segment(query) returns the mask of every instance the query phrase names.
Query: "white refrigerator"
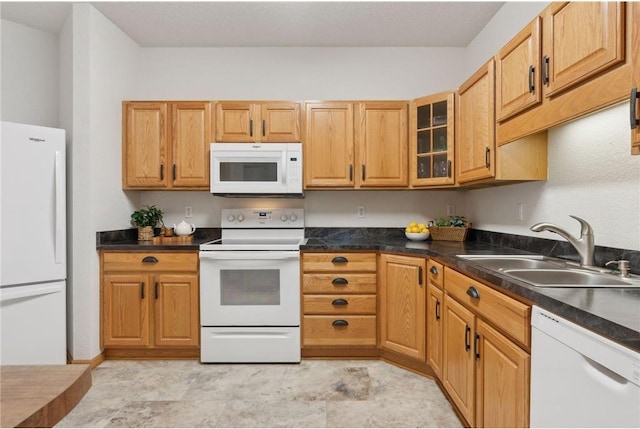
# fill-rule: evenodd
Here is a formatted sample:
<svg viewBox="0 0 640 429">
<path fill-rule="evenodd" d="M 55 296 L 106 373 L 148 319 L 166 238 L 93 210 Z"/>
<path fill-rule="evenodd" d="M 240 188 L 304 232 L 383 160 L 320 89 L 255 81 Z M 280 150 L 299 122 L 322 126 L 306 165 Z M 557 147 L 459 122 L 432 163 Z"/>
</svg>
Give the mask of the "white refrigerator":
<svg viewBox="0 0 640 429">
<path fill-rule="evenodd" d="M 1 208 L 0 213 L 0 365 L 66 364 L 66 179 L 65 156 L 65 130 L 6 122 L 1 122 L 0 163 Z"/>
</svg>

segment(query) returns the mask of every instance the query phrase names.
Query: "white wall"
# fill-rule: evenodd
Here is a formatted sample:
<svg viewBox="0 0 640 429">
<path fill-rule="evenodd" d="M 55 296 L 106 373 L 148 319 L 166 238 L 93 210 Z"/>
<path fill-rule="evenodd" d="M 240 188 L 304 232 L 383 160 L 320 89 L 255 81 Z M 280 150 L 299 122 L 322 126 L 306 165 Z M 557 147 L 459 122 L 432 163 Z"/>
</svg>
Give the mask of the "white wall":
<svg viewBox="0 0 640 429">
<path fill-rule="evenodd" d="M 71 228 L 70 241 L 71 262 L 68 270 L 69 284 L 69 350 L 75 360 L 91 359 L 100 353 L 99 260 L 96 250 L 96 231 L 127 228 L 130 214 L 139 203 L 137 193 L 127 194 L 121 190 L 121 102 L 131 91 L 136 71 L 137 45 L 89 4 L 74 4 L 61 32 L 60 63 L 60 87 L 62 91 L 60 107 L 62 125 L 70 131 L 68 211 Z"/>
<path fill-rule="evenodd" d="M 571 214 L 584 218 L 594 227 L 596 245 L 635 250 L 640 250 L 640 157 L 630 155 L 630 138 L 628 120 L 629 104 L 624 103 L 549 130 L 548 181 L 539 183 L 530 183 L 471 191 L 466 194 L 466 209 L 476 228 L 480 229 L 561 240 L 557 235 L 549 233 L 535 234 L 528 229 L 534 223 L 544 221 L 557 224 L 579 235 L 579 224 L 567 216 Z M 505 4 L 483 30 L 468 47 L 468 73 L 473 72 L 545 7 L 546 3 L 513 3 Z M 515 221 L 516 203 L 524 204 L 524 221 Z"/>
<path fill-rule="evenodd" d="M 6 20 L 2 20 L 1 32 L 2 54 L 2 102 L 1 117 L 3 121 L 7 121 L 54 127 L 58 127 L 58 35 L 53 33 L 39 30 Z"/>
</svg>

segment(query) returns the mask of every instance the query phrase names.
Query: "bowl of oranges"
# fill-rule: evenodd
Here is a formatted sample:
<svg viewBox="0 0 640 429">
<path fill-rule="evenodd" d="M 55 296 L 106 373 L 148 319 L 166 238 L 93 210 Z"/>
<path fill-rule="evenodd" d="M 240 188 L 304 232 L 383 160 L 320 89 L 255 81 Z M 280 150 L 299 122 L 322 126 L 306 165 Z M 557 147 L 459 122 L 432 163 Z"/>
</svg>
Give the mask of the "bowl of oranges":
<svg viewBox="0 0 640 429">
<path fill-rule="evenodd" d="M 414 241 L 422 241 L 426 240 L 430 235 L 429 230 L 424 223 L 411 222 L 405 229 L 405 235 L 409 240 Z"/>
</svg>

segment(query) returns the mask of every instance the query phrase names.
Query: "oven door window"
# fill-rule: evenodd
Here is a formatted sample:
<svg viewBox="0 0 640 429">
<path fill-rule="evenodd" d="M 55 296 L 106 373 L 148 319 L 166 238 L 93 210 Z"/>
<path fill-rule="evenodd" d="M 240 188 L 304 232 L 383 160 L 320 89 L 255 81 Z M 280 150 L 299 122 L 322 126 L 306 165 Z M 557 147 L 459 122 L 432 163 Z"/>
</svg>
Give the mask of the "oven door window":
<svg viewBox="0 0 640 429">
<path fill-rule="evenodd" d="M 222 306 L 280 305 L 280 269 L 236 270 L 224 269 L 220 271 L 220 302 Z"/>
<path fill-rule="evenodd" d="M 219 178 L 220 182 L 270 182 L 274 183 L 278 181 L 278 162 L 274 161 L 262 162 L 236 162 L 226 161 L 220 163 L 220 174 Z"/>
</svg>

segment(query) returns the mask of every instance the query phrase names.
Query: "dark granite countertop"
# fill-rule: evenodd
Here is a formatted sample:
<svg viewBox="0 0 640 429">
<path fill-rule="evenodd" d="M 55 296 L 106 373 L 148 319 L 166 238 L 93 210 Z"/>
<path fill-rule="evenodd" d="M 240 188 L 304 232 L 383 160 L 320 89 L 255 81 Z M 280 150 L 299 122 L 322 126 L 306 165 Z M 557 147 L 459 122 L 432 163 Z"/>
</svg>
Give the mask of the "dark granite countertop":
<svg viewBox="0 0 640 429">
<path fill-rule="evenodd" d="M 428 256 L 463 273 L 495 285 L 497 289 L 525 299 L 529 302 L 554 313 L 636 351 L 640 351 L 640 288 L 632 289 L 594 288 L 539 288 L 517 280 L 502 273 L 490 270 L 472 262 L 455 256 L 463 254 L 532 254 L 525 251 L 509 247 L 478 241 L 455 242 L 435 241 L 412 242 L 400 235 L 392 235 L 378 234 L 376 239 L 367 234 L 351 236 L 340 232 L 333 235 L 324 235 L 320 237 L 310 237 L 305 245 L 301 247 L 301 251 L 343 251 L 366 250 L 401 253 L 419 256 Z"/>
<path fill-rule="evenodd" d="M 200 244 L 220 238 L 220 228 L 199 228 L 195 231 L 192 243 L 176 244 L 154 244 L 151 242 L 139 242 L 137 239 L 137 229 L 133 228 L 131 229 L 101 232 L 97 232 L 96 237 L 96 246 L 97 250 L 106 251 L 166 251 L 199 250 Z"/>
</svg>

